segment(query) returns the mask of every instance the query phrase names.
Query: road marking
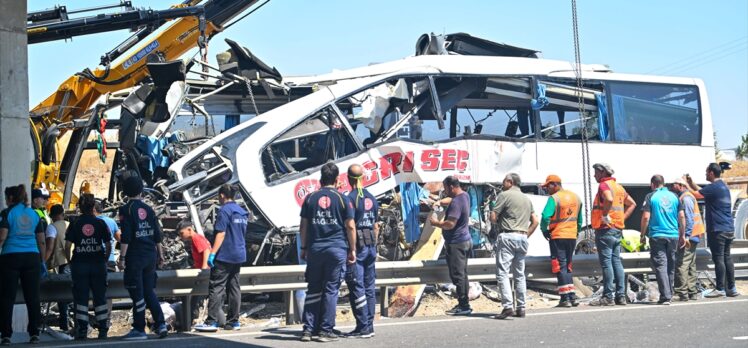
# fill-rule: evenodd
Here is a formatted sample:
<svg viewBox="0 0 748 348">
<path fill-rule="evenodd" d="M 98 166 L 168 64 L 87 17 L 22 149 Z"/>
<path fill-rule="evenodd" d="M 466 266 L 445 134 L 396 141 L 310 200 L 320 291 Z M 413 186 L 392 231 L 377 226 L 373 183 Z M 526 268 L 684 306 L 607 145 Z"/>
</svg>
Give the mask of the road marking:
<svg viewBox="0 0 748 348">
<path fill-rule="evenodd" d="M 528 317 L 538 316 L 559 315 L 564 315 L 595 312 L 632 310 L 647 309 L 660 309 L 687 306 L 712 305 L 721 304 L 748 302 L 748 299 L 734 299 L 736 300 L 709 301 L 675 304 L 670 306 L 652 305 L 646 305 L 630 306 L 624 307 L 620 306 L 607 308 L 575 310 L 534 313 L 526 313 Z M 162 342 L 170 342 L 197 339 L 212 338 L 222 339 L 236 337 L 246 337 L 267 334 L 271 333 L 264 331 L 257 331 L 253 332 L 235 333 L 226 334 L 222 333 L 218 334 L 213 333 L 209 334 L 190 332 L 188 336 L 167 338 Z M 474 320 L 494 320 L 484 317 L 450 317 L 450 318 L 426 320 L 416 320 L 397 322 L 378 322 L 375 326 L 379 327 L 400 326 L 424 324 L 444 322 L 452 322 Z M 106 341 L 104 345 L 115 345 L 143 343 L 150 343 L 157 339 L 150 339 L 145 341 Z M 103 342 L 90 342 L 92 343 L 70 344 L 62 344 L 50 346 L 51 347 L 63 347 L 67 348 L 78 347 L 87 347 L 100 344 Z M 296 334 L 298 331 L 298 325 L 278 328 L 279 331 L 283 331 Z M 353 328 L 354 324 L 344 326 L 336 326 L 337 329 L 342 329 Z M 732 338 L 735 340 L 748 340 L 748 336 L 740 336 Z"/>
</svg>

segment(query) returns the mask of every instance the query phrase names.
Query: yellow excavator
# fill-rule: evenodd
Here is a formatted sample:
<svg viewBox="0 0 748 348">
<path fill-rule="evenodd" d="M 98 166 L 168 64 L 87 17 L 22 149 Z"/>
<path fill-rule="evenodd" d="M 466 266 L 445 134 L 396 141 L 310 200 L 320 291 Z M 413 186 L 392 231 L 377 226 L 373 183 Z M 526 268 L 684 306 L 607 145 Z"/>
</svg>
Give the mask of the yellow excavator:
<svg viewBox="0 0 748 348">
<path fill-rule="evenodd" d="M 75 155 L 59 140 L 65 132 L 81 128 L 81 118 L 90 117 L 86 112 L 102 95 L 138 85 L 150 76 L 146 63 L 171 61 L 179 58 L 193 48 L 199 47 L 202 61 L 207 61 L 207 48 L 209 40 L 216 34 L 247 15 L 229 23 L 234 18 L 259 1 L 255 0 L 209 0 L 201 4 L 202 0 L 188 0 L 167 10 L 161 11 L 134 9 L 129 1 L 122 1 L 119 5 L 97 7 L 97 9 L 125 6 L 126 11 L 109 15 L 100 15 L 69 20 L 67 10 L 64 6 L 28 14 L 28 36 L 30 44 L 119 29 L 133 29 L 135 33 L 101 58 L 101 67 L 93 71 L 86 69 L 70 77 L 60 85 L 58 89 L 30 111 L 31 135 L 34 146 L 35 164 L 32 180 L 33 187 L 45 186 L 51 193 L 50 204 L 63 203 L 62 190 L 65 180 L 72 179 L 70 169 L 65 167 L 65 158 Z M 168 27 L 162 28 L 168 22 L 172 22 Z"/>
</svg>

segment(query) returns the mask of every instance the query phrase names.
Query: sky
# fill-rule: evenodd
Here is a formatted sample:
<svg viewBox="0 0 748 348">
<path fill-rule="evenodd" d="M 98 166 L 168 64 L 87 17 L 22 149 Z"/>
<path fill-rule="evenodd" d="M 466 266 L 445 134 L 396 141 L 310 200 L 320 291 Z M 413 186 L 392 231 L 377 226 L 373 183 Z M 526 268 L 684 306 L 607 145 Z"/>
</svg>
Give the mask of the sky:
<svg viewBox="0 0 748 348">
<path fill-rule="evenodd" d="M 416 40 L 422 34 L 463 32 L 490 40 L 541 51 L 544 58 L 574 61 L 571 0 L 503 1 L 385 0 L 368 1 L 356 0 L 271 0 L 265 6 L 212 39 L 209 57 L 214 62 L 215 54 L 227 49 L 224 38 L 235 40 L 285 75 L 302 75 L 317 74 L 403 58 L 413 54 Z M 701 1 L 697 0 L 621 0 L 615 1 L 579 0 L 577 4 L 581 61 L 588 64 L 606 64 L 616 72 L 701 78 L 706 86 L 719 148 L 733 148 L 738 145 L 741 135 L 748 134 L 748 0 Z M 95 68 L 101 56 L 130 35 L 126 30 L 78 37 L 70 41 L 56 41 L 29 46 L 29 105 L 33 107 L 56 90 L 65 79 L 84 68 Z M 66 5 L 69 10 L 119 2 L 115 0 L 70 0 L 66 2 L 43 0 L 28 0 L 28 11 Z M 134 6 L 165 9 L 181 0 L 132 0 Z"/>
</svg>

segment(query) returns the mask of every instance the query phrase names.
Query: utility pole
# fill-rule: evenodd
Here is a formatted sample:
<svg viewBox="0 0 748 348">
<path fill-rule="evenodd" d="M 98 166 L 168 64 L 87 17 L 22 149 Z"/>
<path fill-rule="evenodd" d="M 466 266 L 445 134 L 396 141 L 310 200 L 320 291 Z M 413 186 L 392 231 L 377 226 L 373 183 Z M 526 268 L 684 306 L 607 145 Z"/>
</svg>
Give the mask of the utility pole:
<svg viewBox="0 0 748 348">
<path fill-rule="evenodd" d="M 15 0 L 0 0 L 0 189 L 14 185 L 24 184 L 29 191 L 33 155 L 28 116 L 28 59 L 26 26 L 27 14 L 27 2 Z M 0 203 L 0 207 L 4 207 L 4 198 Z"/>
</svg>

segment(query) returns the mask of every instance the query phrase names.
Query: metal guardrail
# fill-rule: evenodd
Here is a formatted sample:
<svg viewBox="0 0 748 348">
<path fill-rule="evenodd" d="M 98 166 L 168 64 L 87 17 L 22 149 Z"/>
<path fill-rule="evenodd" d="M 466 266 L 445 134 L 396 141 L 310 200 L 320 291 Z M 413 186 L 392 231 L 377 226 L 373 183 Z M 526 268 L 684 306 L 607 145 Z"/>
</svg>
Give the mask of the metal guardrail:
<svg viewBox="0 0 748 348">
<path fill-rule="evenodd" d="M 376 286 L 381 287 L 420 284 L 449 283 L 450 279 L 445 260 L 437 261 L 412 261 L 378 262 L 376 268 L 377 273 Z M 284 292 L 306 289 L 307 285 L 304 277 L 305 265 L 286 266 L 242 267 L 240 275 L 241 293 Z M 156 293 L 160 297 L 182 297 L 187 309 L 192 296 L 207 295 L 210 272 L 206 270 L 187 269 L 183 270 L 159 271 Z M 41 284 L 41 302 L 72 301 L 72 282 L 69 275 L 53 275 Z M 495 259 L 491 258 L 468 259 L 468 272 L 470 281 L 494 281 L 496 276 Z M 648 252 L 622 253 L 622 261 L 626 274 L 653 273 Z M 597 255 L 574 255 L 573 266 L 575 276 L 602 276 Z M 551 272 L 548 257 L 527 257 L 526 262 L 526 274 L 528 279 L 556 278 Z M 108 280 L 107 299 L 130 298 L 123 284 L 123 273 L 109 273 Z M 733 248 L 731 253 L 736 269 L 748 269 L 748 247 Z M 710 253 L 705 249 L 698 249 L 696 258 L 697 270 L 713 270 Z M 286 301 L 291 311 L 294 297 L 287 293 Z M 183 322 L 191 323 L 188 310 L 184 310 Z M 23 302 L 20 290 L 16 302 Z"/>
</svg>

